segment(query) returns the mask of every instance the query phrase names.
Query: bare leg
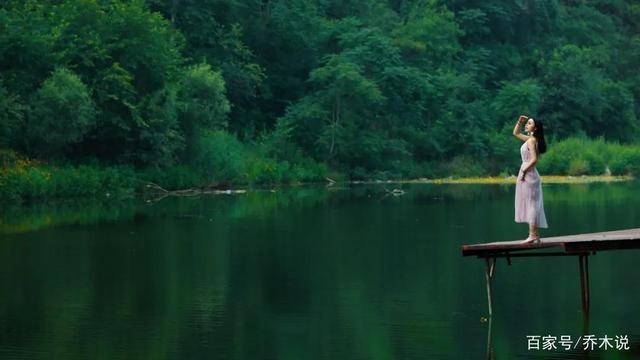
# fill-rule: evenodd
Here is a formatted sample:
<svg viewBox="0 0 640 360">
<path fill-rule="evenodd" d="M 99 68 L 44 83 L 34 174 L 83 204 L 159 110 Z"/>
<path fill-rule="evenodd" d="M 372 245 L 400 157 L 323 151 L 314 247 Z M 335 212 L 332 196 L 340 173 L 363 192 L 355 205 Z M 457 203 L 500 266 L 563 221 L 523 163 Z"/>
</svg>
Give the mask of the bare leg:
<svg viewBox="0 0 640 360">
<path fill-rule="evenodd" d="M 527 239 L 522 242 L 525 243 L 530 244 L 539 242 L 540 240 L 538 229 L 537 225 L 530 223 L 529 226 L 529 235 Z"/>
</svg>

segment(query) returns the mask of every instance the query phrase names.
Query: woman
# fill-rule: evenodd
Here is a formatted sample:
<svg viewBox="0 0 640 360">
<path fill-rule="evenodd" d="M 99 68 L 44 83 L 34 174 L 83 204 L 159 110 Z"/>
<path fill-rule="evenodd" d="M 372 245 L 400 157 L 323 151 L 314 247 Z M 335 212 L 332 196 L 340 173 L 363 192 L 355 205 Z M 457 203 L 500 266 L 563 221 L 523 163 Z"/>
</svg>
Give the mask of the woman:
<svg viewBox="0 0 640 360">
<path fill-rule="evenodd" d="M 523 243 L 529 244 L 540 243 L 540 238 L 537 228 L 548 228 L 544 210 L 543 203 L 543 199 L 540 176 L 535 166 L 540 155 L 546 151 L 546 142 L 544 136 L 544 130 L 542 122 L 521 115 L 513 130 L 513 135 L 524 142 L 520 150 L 522 162 L 516 183 L 515 204 L 515 221 L 519 223 L 529 223 L 529 235 Z M 528 135 L 521 134 L 521 126 L 526 120 L 525 131 Z"/>
</svg>

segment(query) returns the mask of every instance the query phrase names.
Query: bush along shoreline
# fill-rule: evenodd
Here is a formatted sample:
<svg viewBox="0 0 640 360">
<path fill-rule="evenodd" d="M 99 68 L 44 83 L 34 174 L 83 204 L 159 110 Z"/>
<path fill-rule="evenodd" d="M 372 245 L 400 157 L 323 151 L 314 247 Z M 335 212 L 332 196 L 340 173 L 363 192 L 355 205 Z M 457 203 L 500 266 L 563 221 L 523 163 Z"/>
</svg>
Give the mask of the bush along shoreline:
<svg viewBox="0 0 640 360">
<path fill-rule="evenodd" d="M 410 166 L 411 171 L 403 173 L 383 173 L 367 174 L 363 172 L 330 170 L 327 165 L 299 156 L 296 161 L 280 160 L 265 155 L 258 149 L 250 150 L 236 139 L 221 132 L 210 134 L 200 142 L 191 163 L 165 167 L 151 167 L 139 169 L 128 165 L 114 165 L 108 166 L 97 164 L 63 165 L 51 164 L 28 158 L 10 150 L 0 150 L 0 202 L 26 202 L 62 198 L 83 198 L 140 194 L 147 191 L 160 188 L 169 191 L 187 189 L 228 189 L 236 187 L 254 187 L 314 183 L 376 180 L 453 178 L 460 179 L 494 176 L 507 177 L 514 174 L 509 172 L 493 173 L 488 167 L 475 163 L 472 169 L 468 166 L 471 159 L 455 158 L 450 161 L 437 164 L 429 164 L 422 167 Z M 597 176 L 602 175 L 625 176 L 640 176 L 640 146 L 611 143 L 601 139 L 569 138 L 552 145 L 547 153 L 540 157 L 538 168 L 542 176 Z"/>
<path fill-rule="evenodd" d="M 159 167 L 137 168 L 127 165 L 103 165 L 99 164 L 63 165 L 47 163 L 27 158 L 10 150 L 0 150 L 0 202 L 20 203 L 55 199 L 127 196 L 153 191 L 167 191 L 189 189 L 228 189 L 234 187 L 272 186 L 285 184 L 308 183 L 326 181 L 327 171 L 325 166 L 307 159 L 298 163 L 292 163 L 254 155 L 242 157 L 218 151 L 216 157 L 208 158 L 206 166 L 197 166 L 193 164 L 171 166 L 163 168 Z"/>
</svg>

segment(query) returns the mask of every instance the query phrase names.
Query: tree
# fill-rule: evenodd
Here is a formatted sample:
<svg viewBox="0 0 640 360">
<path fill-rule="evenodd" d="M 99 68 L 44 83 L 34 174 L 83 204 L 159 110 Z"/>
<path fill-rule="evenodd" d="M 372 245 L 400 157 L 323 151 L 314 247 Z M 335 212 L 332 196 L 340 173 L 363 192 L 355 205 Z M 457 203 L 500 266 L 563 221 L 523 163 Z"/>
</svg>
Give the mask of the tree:
<svg viewBox="0 0 640 360">
<path fill-rule="evenodd" d="M 15 143 L 17 139 L 21 138 L 20 133 L 18 132 L 24 121 L 26 106 L 21 102 L 19 97 L 9 93 L 2 83 L 1 78 L 0 79 L 0 147 L 14 147 L 20 144 Z"/>
<path fill-rule="evenodd" d="M 260 89 L 265 78 L 264 68 L 257 63 L 252 49 L 247 46 L 243 38 L 244 34 L 243 24 L 251 24 L 245 18 L 254 18 L 250 12 L 251 7 L 243 6 L 235 1 L 155 0 L 147 0 L 152 9 L 160 11 L 184 36 L 186 40 L 185 56 L 198 63 L 205 62 L 213 68 L 220 70 L 225 83 L 226 93 L 231 105 L 229 116 L 229 129 L 249 138 L 261 121 L 260 112 L 257 108 L 261 96 Z"/>
<path fill-rule="evenodd" d="M 40 155 L 49 156 L 62 153 L 70 145 L 80 142 L 91 127 L 95 125 L 95 107 L 88 90 L 77 75 L 66 69 L 60 68 L 54 71 L 50 78 L 45 81 L 35 96 L 25 131 L 29 138 L 30 148 Z"/>
<path fill-rule="evenodd" d="M 186 143 L 186 156 L 190 156 L 199 131 L 207 129 L 212 130 L 225 129 L 227 125 L 227 115 L 230 109 L 230 105 L 225 95 L 225 85 L 220 72 L 214 72 L 208 64 L 202 64 L 186 68 L 178 85 L 178 118 Z"/>
<path fill-rule="evenodd" d="M 393 30 L 394 41 L 403 51 L 405 59 L 414 64 L 419 64 L 424 69 L 432 70 L 441 66 L 452 66 L 456 55 L 460 53 L 462 49 L 459 43 L 458 38 L 462 33 L 458 25 L 454 20 L 454 14 L 444 6 L 438 6 L 434 0 L 426 2 L 418 2 L 412 9 L 404 22 Z"/>
</svg>

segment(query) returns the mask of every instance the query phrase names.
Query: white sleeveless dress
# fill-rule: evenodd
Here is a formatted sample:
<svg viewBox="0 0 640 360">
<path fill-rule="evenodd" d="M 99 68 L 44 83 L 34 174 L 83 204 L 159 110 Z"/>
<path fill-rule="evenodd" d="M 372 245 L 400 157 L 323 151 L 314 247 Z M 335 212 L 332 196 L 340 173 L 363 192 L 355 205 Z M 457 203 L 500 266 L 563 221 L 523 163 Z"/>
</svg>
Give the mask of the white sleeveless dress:
<svg viewBox="0 0 640 360">
<path fill-rule="evenodd" d="M 540 228 L 547 228 L 548 226 L 545 215 L 543 203 L 543 197 L 541 185 L 541 179 L 535 165 L 527 171 L 524 182 L 520 180 L 524 164 L 528 162 L 530 158 L 530 152 L 526 142 L 520 148 L 522 163 L 516 182 L 515 201 L 515 222 L 522 223 L 527 223 L 536 225 Z"/>
</svg>

